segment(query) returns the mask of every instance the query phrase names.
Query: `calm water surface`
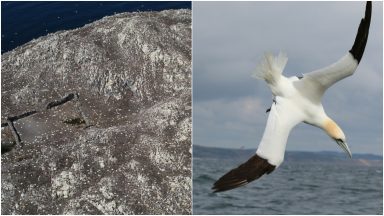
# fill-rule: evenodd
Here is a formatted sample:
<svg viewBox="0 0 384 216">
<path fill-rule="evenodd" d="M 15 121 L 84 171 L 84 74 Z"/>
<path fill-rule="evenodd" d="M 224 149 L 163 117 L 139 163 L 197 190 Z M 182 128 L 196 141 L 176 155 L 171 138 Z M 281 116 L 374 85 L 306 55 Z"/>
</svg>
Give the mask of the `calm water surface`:
<svg viewBox="0 0 384 216">
<path fill-rule="evenodd" d="M 382 166 L 369 166 L 311 162 L 287 162 L 270 174 L 244 187 L 221 193 L 211 193 L 211 186 L 220 176 L 242 162 L 228 159 L 206 159 L 194 158 L 193 165 L 193 214 L 200 214 L 378 214 L 383 215 L 383 181 Z"/>
<path fill-rule="evenodd" d="M 92 2 L 91 1 L 85 2 L 78 1 L 62 2 L 55 1 L 51 2 L 17 2 L 1 1 L 1 53 L 9 51 L 33 39 L 55 31 L 77 28 L 102 18 L 102 17 L 124 12 L 145 11 L 159 11 L 167 9 L 172 9 L 191 8 L 191 2 L 150 2 L 134 1 L 116 2 L 110 1 L 106 2 L 102 1 Z"/>
</svg>

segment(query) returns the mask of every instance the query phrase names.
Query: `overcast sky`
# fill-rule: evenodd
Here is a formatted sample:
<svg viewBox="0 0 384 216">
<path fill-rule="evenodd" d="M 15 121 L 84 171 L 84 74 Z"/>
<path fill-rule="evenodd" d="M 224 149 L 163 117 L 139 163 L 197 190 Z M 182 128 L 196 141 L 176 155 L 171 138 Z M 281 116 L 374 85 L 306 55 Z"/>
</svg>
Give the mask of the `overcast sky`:
<svg viewBox="0 0 384 216">
<path fill-rule="evenodd" d="M 294 76 L 321 68 L 335 62 L 352 47 L 361 18 L 364 16 L 365 2 L 193 2 L 193 143 L 199 145 L 232 148 L 256 148 L 261 140 L 268 115 L 265 111 L 272 104 L 272 95 L 264 81 L 252 79 L 251 75 L 266 50 L 276 54 L 281 50 L 288 54 L 288 63 L 283 73 L 287 76 Z M 345 133 L 352 153 L 369 153 L 382 154 L 383 139 L 382 135 L 383 103 L 383 61 L 383 25 L 382 2 L 373 2 L 372 18 L 368 42 L 363 58 L 354 75 L 339 82 L 328 90 L 322 100 L 326 113 L 339 124 Z M 320 129 L 301 123 L 292 130 L 287 145 L 287 150 L 319 151 L 328 150 L 341 152 L 341 148 Z"/>
</svg>

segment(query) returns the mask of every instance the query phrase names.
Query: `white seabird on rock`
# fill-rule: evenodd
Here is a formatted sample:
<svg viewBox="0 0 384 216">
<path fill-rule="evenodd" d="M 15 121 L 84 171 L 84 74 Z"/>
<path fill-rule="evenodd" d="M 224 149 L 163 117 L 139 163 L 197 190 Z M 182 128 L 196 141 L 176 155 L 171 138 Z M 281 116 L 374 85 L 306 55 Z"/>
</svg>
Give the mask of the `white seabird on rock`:
<svg viewBox="0 0 384 216">
<path fill-rule="evenodd" d="M 255 155 L 235 169 L 233 169 L 215 182 L 213 188 L 214 192 L 219 192 L 233 189 L 248 184 L 248 183 L 261 177 L 262 175 L 270 173 L 283 162 L 287 139 L 292 128 L 301 122 L 304 122 L 322 129 L 352 158 L 351 152 L 346 142 L 346 137 L 341 129 L 325 112 L 322 105 L 321 100 L 324 93 L 328 88 L 338 81 L 352 75 L 355 71 L 363 55 L 368 37 L 372 6 L 370 1 L 366 3 L 365 17 L 361 20 L 355 40 L 355 41 L 350 51 L 335 63 L 322 69 L 305 74 L 301 77 L 285 77 L 282 72 L 288 60 L 285 54 L 280 53 L 277 57 L 267 53 L 254 74 L 255 77 L 266 81 L 272 92 L 275 98 L 271 107 L 266 127 L 261 141 Z"/>
</svg>

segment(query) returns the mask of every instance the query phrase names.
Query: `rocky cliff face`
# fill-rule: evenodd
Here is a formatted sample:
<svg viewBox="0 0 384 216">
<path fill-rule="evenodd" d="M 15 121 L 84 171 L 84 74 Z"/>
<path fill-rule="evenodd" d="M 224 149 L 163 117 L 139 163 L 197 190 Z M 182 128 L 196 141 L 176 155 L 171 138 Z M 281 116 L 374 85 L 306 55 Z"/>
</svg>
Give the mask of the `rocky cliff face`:
<svg viewBox="0 0 384 216">
<path fill-rule="evenodd" d="M 78 29 L 54 33 L 37 39 L 2 55 L 2 114 L 2 123 L 6 118 L 32 110 L 40 110 L 37 114 L 15 121 L 14 124 L 25 147 L 12 149 L 2 154 L 2 197 L 2 214 L 191 214 L 191 10 L 171 10 L 159 12 L 125 13 L 107 17 Z M 78 101 L 73 100 L 49 110 L 44 110 L 44 105 L 75 91 L 80 96 Z M 7 126 L 2 128 L 2 146 L 14 142 Z"/>
</svg>

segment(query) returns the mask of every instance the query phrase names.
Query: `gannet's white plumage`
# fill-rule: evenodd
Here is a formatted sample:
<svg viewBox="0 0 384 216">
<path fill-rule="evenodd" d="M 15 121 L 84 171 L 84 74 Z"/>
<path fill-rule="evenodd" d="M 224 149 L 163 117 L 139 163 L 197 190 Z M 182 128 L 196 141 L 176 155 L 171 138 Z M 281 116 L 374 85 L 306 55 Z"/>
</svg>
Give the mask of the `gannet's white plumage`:
<svg viewBox="0 0 384 216">
<path fill-rule="evenodd" d="M 363 55 L 368 36 L 371 14 L 371 2 L 367 2 L 365 16 L 361 21 L 355 41 L 351 50 L 339 60 L 335 63 L 325 68 L 308 73 L 301 77 L 293 77 L 287 78 L 282 73 L 288 60 L 287 56 L 282 53 L 275 57 L 271 54 L 267 53 L 253 75 L 253 77 L 265 80 L 270 88 L 275 98 L 271 107 L 266 127 L 262 138 L 255 155 L 246 162 L 224 175 L 214 184 L 213 189 L 217 192 L 228 190 L 244 185 L 262 176 L 271 172 L 283 162 L 287 140 L 291 130 L 300 122 L 304 122 L 323 129 L 350 157 L 352 156 L 347 144 L 345 135 L 341 129 L 325 112 L 322 105 L 321 100 L 324 93 L 328 88 L 338 81 L 344 78 L 352 75 L 355 71 Z"/>
<path fill-rule="evenodd" d="M 358 63 L 349 52 L 334 64 L 323 69 L 306 74 L 301 80 L 296 77 L 287 78 L 280 74 L 271 79 L 271 76 L 268 77 L 270 80 L 265 79 L 268 75 L 263 75 L 263 73 L 277 74 L 265 68 L 279 68 L 278 63 L 283 61 L 278 59 L 285 55 L 279 54 L 274 61 L 266 60 L 273 58 L 267 54 L 262 64 L 262 68 L 256 72 L 258 77 L 266 80 L 275 98 L 275 103 L 272 105 L 264 134 L 260 144 L 256 153 L 261 157 L 268 160 L 269 163 L 277 167 L 281 164 L 284 158 L 285 148 L 288 136 L 292 128 L 301 122 L 305 122 L 323 129 L 334 139 L 340 139 L 345 141 L 345 136 L 341 130 L 326 114 L 321 103 L 321 99 L 324 92 L 327 88 L 337 81 L 353 74 L 358 64 Z M 274 66 L 267 66 L 266 61 L 276 65 Z M 351 153 L 346 145 L 346 152 Z"/>
</svg>

